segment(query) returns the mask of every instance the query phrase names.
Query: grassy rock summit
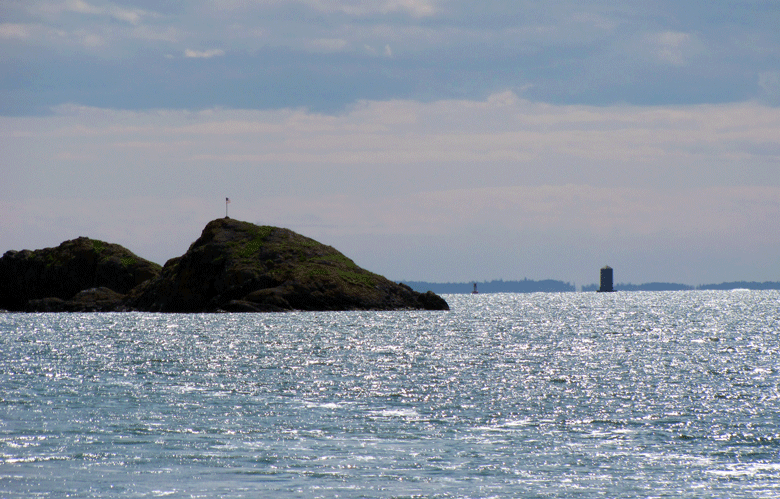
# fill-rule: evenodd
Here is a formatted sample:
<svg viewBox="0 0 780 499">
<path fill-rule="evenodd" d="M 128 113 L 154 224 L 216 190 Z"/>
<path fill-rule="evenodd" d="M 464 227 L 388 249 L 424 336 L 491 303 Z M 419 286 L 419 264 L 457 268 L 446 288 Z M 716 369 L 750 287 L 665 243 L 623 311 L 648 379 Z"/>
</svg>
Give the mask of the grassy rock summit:
<svg viewBox="0 0 780 499">
<path fill-rule="evenodd" d="M 286 229 L 252 224 L 226 218 L 211 221 L 184 255 L 170 260 L 162 267 L 137 257 L 122 247 L 84 238 L 65 242 L 60 247 L 34 251 L 9 251 L 0 260 L 0 308 L 26 311 L 131 310 L 161 312 L 204 312 L 227 311 L 264 312 L 295 310 L 382 310 L 407 309 L 448 310 L 447 302 L 432 292 L 420 293 L 363 269 L 335 249 Z"/>
<path fill-rule="evenodd" d="M 133 291 L 128 304 L 133 310 L 187 312 L 220 310 L 237 311 L 413 309 L 447 310 L 448 306 L 443 299 L 432 293 L 422 294 L 363 269 L 335 249 L 286 229 L 267 226 L 257 226 L 246 222 L 225 218 L 211 221 L 184 255 L 167 262 L 159 275 Z"/>
</svg>

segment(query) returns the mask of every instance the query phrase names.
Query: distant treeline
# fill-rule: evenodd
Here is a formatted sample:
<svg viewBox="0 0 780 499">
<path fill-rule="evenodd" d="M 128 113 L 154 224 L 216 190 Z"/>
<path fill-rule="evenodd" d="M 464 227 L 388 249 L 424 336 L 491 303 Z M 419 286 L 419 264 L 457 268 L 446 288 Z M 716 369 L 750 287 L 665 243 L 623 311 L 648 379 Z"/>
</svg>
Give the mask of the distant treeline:
<svg viewBox="0 0 780 499">
<path fill-rule="evenodd" d="M 780 289 L 780 282 L 758 282 L 736 281 L 717 284 L 707 284 L 696 286 L 674 283 L 654 282 L 641 284 L 619 283 L 613 287 L 618 291 L 672 291 L 695 290 L 725 290 L 740 289 L 765 290 Z M 576 292 L 575 286 L 567 282 L 555 280 L 542 280 L 538 281 L 526 279 L 520 281 L 511 281 L 495 280 L 488 282 L 476 282 L 478 293 L 522 293 L 545 292 Z M 436 283 L 420 281 L 402 281 L 416 291 L 423 292 L 430 290 L 438 294 L 467 294 L 472 292 L 474 282 L 446 283 Z M 598 290 L 599 284 L 583 285 L 581 290 L 585 292 Z"/>
<path fill-rule="evenodd" d="M 621 283 L 616 284 L 614 288 L 619 291 L 669 291 L 692 290 L 723 290 L 742 289 L 761 290 L 780 289 L 780 282 L 773 282 L 769 281 L 763 282 L 736 281 L 734 282 L 726 282 L 718 284 L 708 284 L 693 286 L 683 284 L 655 282 L 641 284 Z M 595 291 L 599 288 L 599 284 L 591 284 L 582 287 L 582 291 Z"/>
<path fill-rule="evenodd" d="M 512 293 L 555 292 L 571 292 L 575 291 L 575 286 L 571 283 L 554 280 L 545 280 L 537 281 L 526 279 L 520 281 L 511 281 L 495 280 L 488 282 L 477 282 L 477 290 L 481 293 L 499 293 L 503 292 Z M 423 292 L 430 290 L 438 294 L 463 294 L 472 293 L 474 282 L 448 283 L 436 283 L 417 281 L 403 281 L 403 283 L 409 286 L 416 291 Z"/>
</svg>

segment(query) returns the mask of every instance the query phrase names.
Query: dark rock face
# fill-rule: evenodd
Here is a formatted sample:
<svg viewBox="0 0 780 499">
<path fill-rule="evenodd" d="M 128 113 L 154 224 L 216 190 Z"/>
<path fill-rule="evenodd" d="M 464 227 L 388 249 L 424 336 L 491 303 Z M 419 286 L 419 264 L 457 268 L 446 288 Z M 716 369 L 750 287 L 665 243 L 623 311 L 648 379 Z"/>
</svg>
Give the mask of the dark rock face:
<svg viewBox="0 0 780 499">
<path fill-rule="evenodd" d="M 143 282 L 157 275 L 161 266 L 138 257 L 124 247 L 83 237 L 73 240 L 65 241 L 57 247 L 37 250 L 7 251 L 0 260 L 0 308 L 19 311 L 116 310 L 125 294 Z M 81 291 L 99 287 L 102 291 L 80 296 Z"/>
<path fill-rule="evenodd" d="M 226 218 L 211 221 L 184 255 L 167 262 L 159 275 L 133 290 L 125 303 L 128 308 L 146 311 L 182 312 L 213 311 L 356 310 L 426 309 L 433 310 L 448 310 L 448 304 L 434 293 L 421 294 L 404 285 L 397 284 L 361 268 L 335 249 L 286 229 L 252 224 Z"/>
<path fill-rule="evenodd" d="M 226 218 L 211 221 L 183 256 L 169 260 L 163 267 L 140 258 L 121 246 L 83 237 L 62 243 L 59 247 L 38 250 L 8 251 L 0 260 L 0 308 L 13 311 L 80 312 L 103 311 L 205 312 L 225 311 L 246 312 L 269 312 L 295 310 L 382 310 L 407 309 L 449 310 L 447 303 L 432 292 L 421 294 L 402 284 L 397 284 L 361 268 L 335 249 L 286 229 L 252 224 Z"/>
<path fill-rule="evenodd" d="M 34 299 L 27 302 L 26 311 L 35 312 L 100 312 L 119 311 L 124 309 L 122 303 L 125 298 L 125 294 L 120 294 L 106 287 L 99 287 L 82 290 L 69 300 L 64 300 L 55 297 L 51 297 L 40 299 Z"/>
<path fill-rule="evenodd" d="M 448 305 L 444 299 L 430 290 L 425 293 L 420 295 L 419 298 L 420 303 L 422 304 L 424 309 L 429 310 L 447 310 L 449 309 Z"/>
</svg>

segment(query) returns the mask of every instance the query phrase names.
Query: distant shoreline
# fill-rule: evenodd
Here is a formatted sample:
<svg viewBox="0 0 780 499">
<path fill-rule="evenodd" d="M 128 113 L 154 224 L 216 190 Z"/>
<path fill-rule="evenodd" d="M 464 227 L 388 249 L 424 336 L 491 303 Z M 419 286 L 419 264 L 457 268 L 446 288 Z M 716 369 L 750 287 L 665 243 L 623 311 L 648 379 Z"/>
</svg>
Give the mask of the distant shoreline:
<svg viewBox="0 0 780 499">
<path fill-rule="evenodd" d="M 757 282 L 753 281 L 735 281 L 716 284 L 705 284 L 696 286 L 674 283 L 653 282 L 640 284 L 624 283 L 619 283 L 614 286 L 617 291 L 674 291 L 697 290 L 726 290 L 739 289 L 762 290 L 780 290 L 780 282 L 776 281 Z M 574 292 L 578 291 L 574 284 L 558 280 L 535 280 L 525 279 L 512 281 L 499 280 L 476 282 L 478 293 L 498 293 L 502 292 L 517 293 L 552 292 Z M 474 281 L 466 282 L 458 282 L 438 283 L 422 281 L 401 281 L 416 291 L 425 290 L 430 290 L 438 294 L 469 294 L 473 292 Z M 588 284 L 580 287 L 579 291 L 586 292 L 596 292 L 599 288 L 599 284 Z"/>
<path fill-rule="evenodd" d="M 668 283 L 654 282 L 641 284 L 619 283 L 614 286 L 617 291 L 674 291 L 697 290 L 729 290 L 738 289 L 761 290 L 776 290 L 780 289 L 780 282 L 774 281 L 757 282 L 753 281 L 735 281 L 715 284 L 704 284 L 696 286 L 674 283 Z M 582 291 L 595 291 L 599 288 L 597 284 L 588 285 L 582 286 Z"/>
<path fill-rule="evenodd" d="M 494 293 L 507 292 L 522 293 L 545 292 L 573 292 L 577 290 L 573 284 L 557 280 L 542 280 L 538 281 L 527 279 L 519 281 L 509 281 L 497 280 L 481 282 L 476 282 L 478 293 Z M 474 281 L 469 282 L 451 283 L 435 283 L 420 281 L 400 281 L 415 290 L 422 289 L 430 290 L 438 294 L 471 294 L 474 288 Z"/>
</svg>

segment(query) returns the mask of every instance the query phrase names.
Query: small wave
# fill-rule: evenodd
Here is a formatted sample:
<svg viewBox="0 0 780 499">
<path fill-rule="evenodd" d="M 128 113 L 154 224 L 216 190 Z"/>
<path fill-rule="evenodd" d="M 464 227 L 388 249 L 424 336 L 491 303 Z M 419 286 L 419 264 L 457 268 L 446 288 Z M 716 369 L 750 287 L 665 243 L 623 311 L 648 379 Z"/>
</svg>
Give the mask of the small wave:
<svg viewBox="0 0 780 499">
<path fill-rule="evenodd" d="M 398 409 L 385 409 L 381 410 L 371 411 L 370 414 L 375 417 L 388 418 L 400 418 L 412 420 L 417 420 L 421 419 L 421 415 L 413 408 L 400 408 Z"/>
<path fill-rule="evenodd" d="M 344 408 L 343 404 L 332 402 L 321 403 L 315 402 L 305 401 L 304 403 L 305 407 L 310 409 L 313 408 L 330 409 L 334 410 Z"/>
<path fill-rule="evenodd" d="M 51 456 L 26 456 L 22 457 L 4 456 L 0 457 L 0 462 L 8 464 L 17 464 L 24 463 L 22 464 L 33 463 L 40 463 L 52 461 L 66 461 L 72 459 L 70 457 L 62 455 L 53 455 Z"/>
<path fill-rule="evenodd" d="M 768 474 L 772 474 L 773 475 L 780 471 L 780 463 L 755 463 L 751 464 L 737 464 L 729 465 L 726 469 L 706 470 L 706 473 L 723 477 L 753 477 L 757 475 Z"/>
</svg>

